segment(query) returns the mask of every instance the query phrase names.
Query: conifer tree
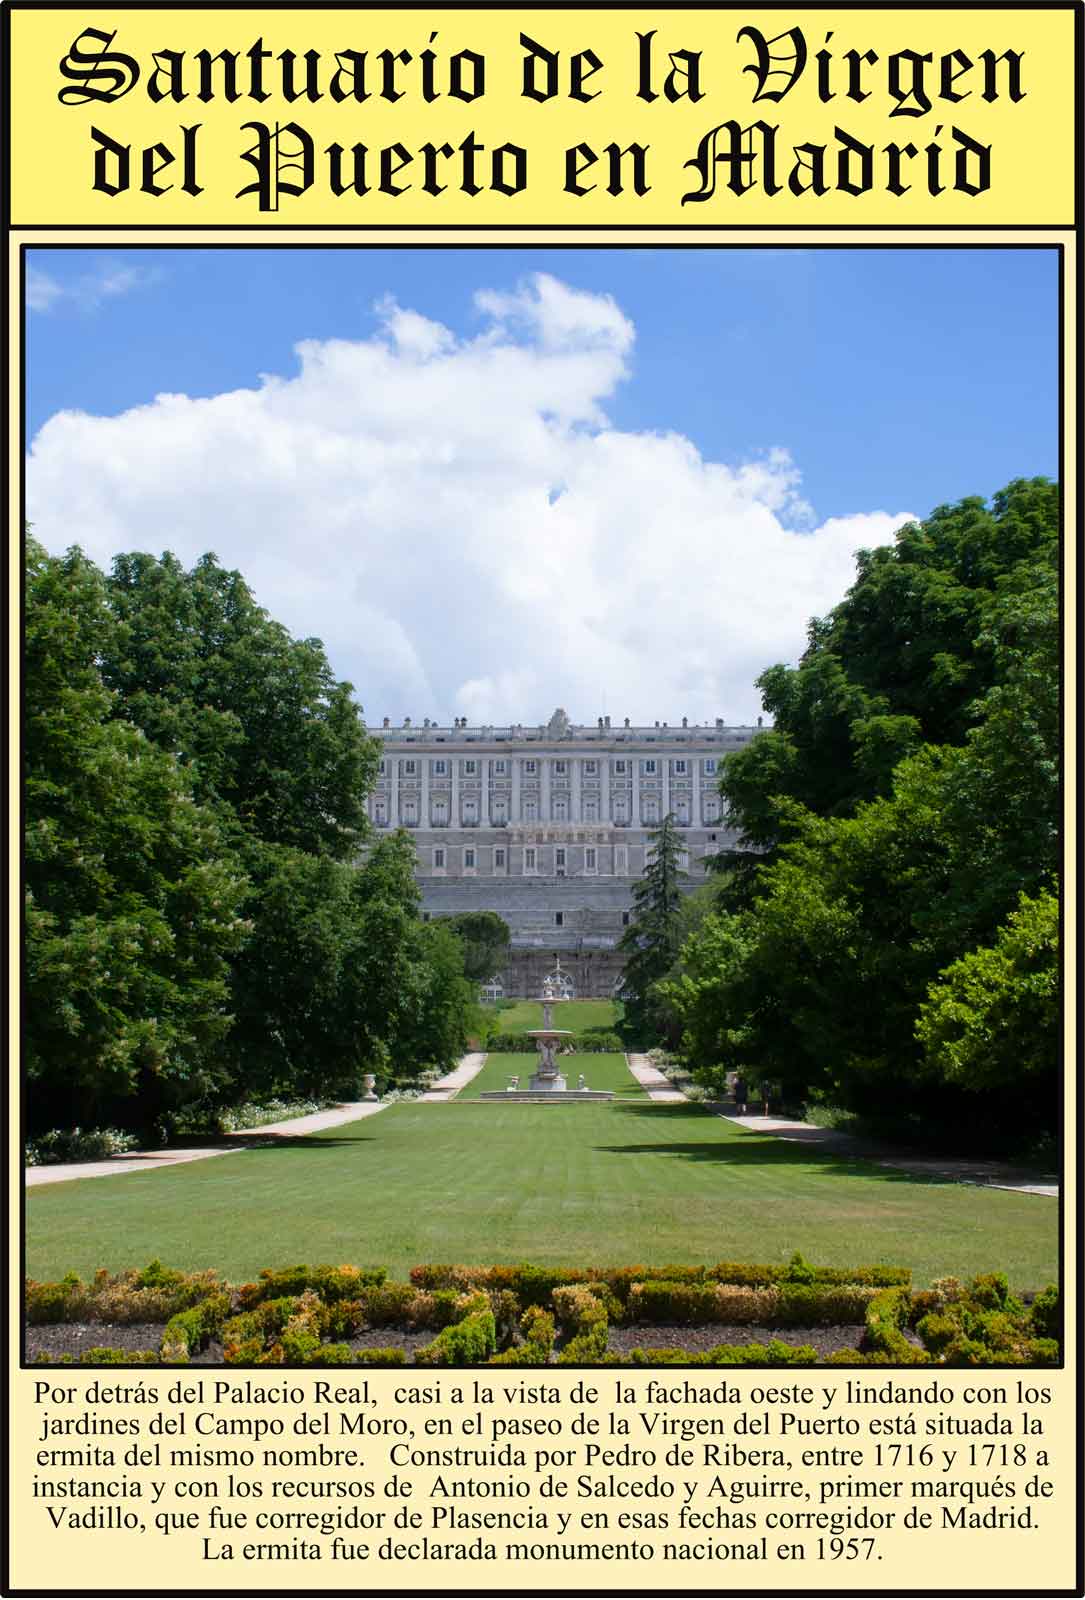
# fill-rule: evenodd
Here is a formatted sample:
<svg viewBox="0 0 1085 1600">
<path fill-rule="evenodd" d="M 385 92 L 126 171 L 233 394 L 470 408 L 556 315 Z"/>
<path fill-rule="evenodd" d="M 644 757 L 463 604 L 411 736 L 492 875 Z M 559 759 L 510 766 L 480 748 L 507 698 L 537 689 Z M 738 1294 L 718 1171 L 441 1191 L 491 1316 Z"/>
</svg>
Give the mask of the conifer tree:
<svg viewBox="0 0 1085 1600">
<path fill-rule="evenodd" d="M 686 875 L 680 864 L 681 841 L 674 816 L 668 813 L 660 827 L 649 834 L 648 857 L 645 872 L 633 891 L 634 907 L 630 923 L 618 946 L 627 956 L 622 982 L 622 996 L 630 1029 L 642 1040 L 659 1032 L 666 1025 L 652 994 L 652 986 L 666 975 L 677 957 L 681 936 L 682 883 Z"/>
</svg>

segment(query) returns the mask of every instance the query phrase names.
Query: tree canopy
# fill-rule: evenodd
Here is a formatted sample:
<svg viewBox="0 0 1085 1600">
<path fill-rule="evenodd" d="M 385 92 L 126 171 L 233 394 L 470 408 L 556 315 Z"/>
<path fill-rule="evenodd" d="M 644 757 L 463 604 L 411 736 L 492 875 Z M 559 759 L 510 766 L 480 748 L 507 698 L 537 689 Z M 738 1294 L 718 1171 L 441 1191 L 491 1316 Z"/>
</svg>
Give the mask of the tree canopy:
<svg viewBox="0 0 1085 1600">
<path fill-rule="evenodd" d="M 257 605 L 241 576 L 206 556 L 188 573 L 173 556 L 121 555 L 107 579 L 76 548 L 56 559 L 28 540 L 26 623 L 27 1060 L 32 1128 L 106 1120 L 145 1131 L 180 1114 L 262 1095 L 354 1093 L 363 1070 L 407 1079 L 425 1066 L 449 1067 L 464 1046 L 474 1007 L 460 940 L 423 923 L 414 875 L 414 845 L 406 833 L 368 842 L 364 800 L 377 772 L 378 751 L 347 683 L 336 681 L 318 640 L 295 640 Z"/>
<path fill-rule="evenodd" d="M 859 556 L 857 582 L 828 618 L 811 624 L 809 646 L 798 668 L 773 667 L 758 680 L 777 724 L 728 760 L 720 784 L 734 820 L 758 851 L 755 868 L 720 884 L 719 904 L 688 937 L 656 996 L 681 1028 L 684 1054 L 707 1083 L 734 1066 L 780 1080 L 793 1100 L 819 1099 L 850 1110 L 891 1117 L 921 1136 L 939 1126 L 990 1143 L 1051 1127 L 1057 1070 L 1059 726 L 1058 494 L 1050 482 L 1015 481 L 988 506 L 972 498 L 901 531 L 894 546 Z M 1031 1087 L 1022 1103 L 1021 1074 Z"/>
</svg>

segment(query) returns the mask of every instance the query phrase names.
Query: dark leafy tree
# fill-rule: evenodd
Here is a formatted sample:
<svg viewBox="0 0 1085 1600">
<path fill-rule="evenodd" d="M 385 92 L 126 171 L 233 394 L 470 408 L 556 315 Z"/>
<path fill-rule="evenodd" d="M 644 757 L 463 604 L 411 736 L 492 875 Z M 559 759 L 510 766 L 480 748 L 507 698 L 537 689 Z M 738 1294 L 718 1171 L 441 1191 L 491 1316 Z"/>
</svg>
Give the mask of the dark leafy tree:
<svg viewBox="0 0 1085 1600">
<path fill-rule="evenodd" d="M 1005 663 L 997 647 L 997 617 L 1007 590 L 1057 574 L 1058 487 L 1043 479 L 1014 481 L 987 505 L 977 497 L 937 509 L 927 520 L 900 529 L 894 545 L 859 553 L 857 581 L 827 618 L 811 622 L 808 646 L 798 667 L 772 666 L 756 681 L 775 724 L 726 761 L 720 787 L 732 817 L 750 844 L 771 851 L 788 835 L 778 799 L 792 799 L 823 817 L 852 815 L 859 802 L 889 793 L 896 764 L 923 744 L 961 744 L 974 723 L 978 702 L 1000 682 Z"/>
<path fill-rule="evenodd" d="M 437 923 L 447 926 L 459 939 L 462 947 L 464 972 L 468 978 L 477 983 L 484 982 L 502 970 L 507 960 L 510 935 L 509 927 L 497 913 L 492 911 L 462 912 L 452 916 L 435 919 Z"/>
<path fill-rule="evenodd" d="M 673 964 L 680 948 L 682 888 L 686 875 L 680 865 L 682 841 L 673 815 L 668 814 L 660 827 L 649 834 L 648 859 L 643 875 L 633 889 L 633 907 L 630 922 L 618 946 L 625 955 L 621 994 L 625 1007 L 625 1021 L 630 1032 L 642 1040 L 654 1035 L 666 1023 L 653 998 L 653 986 L 666 975 Z"/>
<path fill-rule="evenodd" d="M 103 677 L 118 694 L 118 712 L 193 767 L 197 793 L 202 799 L 224 803 L 245 832 L 265 842 L 339 860 L 352 860 L 365 833 L 365 798 L 377 773 L 378 745 L 366 732 L 349 683 L 336 681 L 318 639 L 296 640 L 258 605 L 240 574 L 220 567 L 213 555 L 206 555 L 188 572 L 173 555 L 128 554 L 116 558 L 107 589 L 117 624 L 103 662 Z"/>
<path fill-rule="evenodd" d="M 190 775 L 171 754 L 116 717 L 116 697 L 103 685 L 98 663 L 113 645 L 114 627 L 101 574 L 77 549 L 57 559 L 27 541 L 25 750 L 26 1002 L 24 1037 L 32 1128 L 113 1120 L 141 1127 L 222 1087 L 221 1042 L 230 1024 L 229 964 L 245 933 L 238 910 L 246 884 L 215 812 L 194 802 Z"/>
</svg>

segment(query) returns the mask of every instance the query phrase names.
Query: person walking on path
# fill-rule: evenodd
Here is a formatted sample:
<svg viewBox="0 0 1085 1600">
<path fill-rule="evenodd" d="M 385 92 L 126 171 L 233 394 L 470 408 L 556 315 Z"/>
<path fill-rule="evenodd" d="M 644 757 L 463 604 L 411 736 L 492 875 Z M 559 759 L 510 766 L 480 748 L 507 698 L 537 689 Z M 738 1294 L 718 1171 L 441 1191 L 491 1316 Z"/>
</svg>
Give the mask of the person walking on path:
<svg viewBox="0 0 1085 1600">
<path fill-rule="evenodd" d="M 738 1115 L 745 1116 L 747 1112 L 747 1086 L 744 1078 L 740 1073 L 734 1080 L 733 1093 Z"/>
</svg>

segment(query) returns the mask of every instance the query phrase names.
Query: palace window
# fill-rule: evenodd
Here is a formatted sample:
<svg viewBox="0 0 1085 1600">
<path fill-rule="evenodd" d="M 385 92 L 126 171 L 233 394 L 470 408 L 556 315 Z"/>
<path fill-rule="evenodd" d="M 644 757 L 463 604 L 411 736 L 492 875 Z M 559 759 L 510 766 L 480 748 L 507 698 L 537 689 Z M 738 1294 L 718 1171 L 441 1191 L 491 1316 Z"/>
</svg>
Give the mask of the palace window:
<svg viewBox="0 0 1085 1600">
<path fill-rule="evenodd" d="M 555 870 L 560 875 L 564 874 L 566 867 L 566 849 L 558 847 L 555 851 Z"/>
<path fill-rule="evenodd" d="M 502 848 L 497 848 L 494 853 L 494 869 L 504 871 L 506 863 L 506 851 Z"/>
<path fill-rule="evenodd" d="M 597 772 L 597 762 L 594 760 L 587 760 L 583 763 L 585 776 L 596 776 Z"/>
<path fill-rule="evenodd" d="M 465 776 L 472 777 L 476 775 L 477 771 L 477 762 L 474 760 L 464 760 L 462 764 L 462 771 Z"/>
<path fill-rule="evenodd" d="M 533 759 L 525 759 L 523 762 L 523 771 L 525 775 L 535 775 L 537 771 L 537 762 Z"/>
<path fill-rule="evenodd" d="M 583 821 L 590 823 L 596 823 L 598 820 L 598 802 L 595 800 L 585 800 L 583 810 Z"/>
<path fill-rule="evenodd" d="M 618 797 L 614 799 L 613 808 L 614 821 L 624 823 L 627 819 L 627 803 L 625 797 Z"/>
<path fill-rule="evenodd" d="M 387 762 L 382 759 L 379 763 L 379 776 L 384 777 L 387 771 Z"/>
<path fill-rule="evenodd" d="M 715 758 L 705 758 L 703 765 L 703 770 L 706 775 L 715 775 L 717 768 L 717 762 Z"/>
<path fill-rule="evenodd" d="M 498 797 L 493 800 L 491 811 L 492 819 L 495 824 L 504 824 L 507 820 L 507 803 L 504 797 Z"/>
<path fill-rule="evenodd" d="M 595 874 L 597 871 L 597 850 L 593 847 L 589 847 L 585 849 L 585 857 L 584 868 L 586 873 Z"/>
<path fill-rule="evenodd" d="M 478 804 L 477 800 L 471 799 L 465 799 L 463 803 L 463 821 L 465 825 L 473 825 L 478 823 Z"/>
<path fill-rule="evenodd" d="M 563 760 L 555 760 L 554 765 L 554 774 L 564 776 L 567 771 L 567 763 Z"/>
<path fill-rule="evenodd" d="M 374 820 L 377 826 L 386 826 L 388 821 L 387 806 L 384 800 L 379 799 L 374 802 Z"/>
<path fill-rule="evenodd" d="M 410 827 L 417 826 L 418 816 L 417 801 L 412 798 L 403 800 L 402 809 L 402 821 L 404 825 Z"/>
<path fill-rule="evenodd" d="M 564 912 L 559 910 L 555 912 L 555 927 L 561 927 L 564 925 Z"/>
<path fill-rule="evenodd" d="M 523 802 L 522 809 L 523 821 L 534 822 L 538 820 L 538 802 L 533 799 L 528 799 Z"/>
<path fill-rule="evenodd" d="M 442 759 L 437 759 L 432 762 L 432 772 L 434 776 L 439 777 L 447 776 L 448 768 L 447 760 Z"/>
<path fill-rule="evenodd" d="M 464 866 L 465 870 L 474 870 L 476 865 L 476 851 L 472 848 L 467 848 L 464 852 Z"/>
<path fill-rule="evenodd" d="M 402 763 L 402 770 L 405 776 L 416 776 L 417 764 L 414 759 L 405 759 Z"/>
<path fill-rule="evenodd" d="M 493 761 L 493 772 L 495 776 L 505 776 L 507 767 L 506 761 L 502 759 Z"/>
<path fill-rule="evenodd" d="M 561 822 L 567 821 L 568 817 L 568 801 L 563 797 L 555 797 L 553 804 L 553 820 Z"/>
<path fill-rule="evenodd" d="M 622 926 L 629 926 L 631 918 L 630 912 L 628 910 L 621 913 Z"/>
<path fill-rule="evenodd" d="M 685 776 L 687 772 L 687 763 L 685 759 L 674 760 L 673 769 L 676 776 Z"/>
<path fill-rule="evenodd" d="M 627 762 L 623 759 L 619 759 L 614 761 L 614 770 L 616 775 L 625 775 L 627 770 Z"/>
<path fill-rule="evenodd" d="M 433 866 L 435 870 L 444 870 L 445 866 L 445 851 L 443 847 L 436 847 L 433 852 Z"/>
<path fill-rule="evenodd" d="M 657 761 L 653 758 L 649 758 L 644 761 L 643 766 L 643 771 L 646 776 L 654 776 L 657 771 Z"/>
<path fill-rule="evenodd" d="M 626 875 L 628 872 L 628 851 L 625 845 L 615 847 L 614 860 L 614 869 L 616 875 Z"/>
<path fill-rule="evenodd" d="M 524 872 L 536 872 L 537 853 L 534 848 L 529 847 L 524 850 Z"/>
<path fill-rule="evenodd" d="M 658 823 L 659 819 L 659 805 L 658 800 L 653 797 L 649 797 L 645 799 L 643 809 L 643 819 L 645 823 Z"/>
</svg>

